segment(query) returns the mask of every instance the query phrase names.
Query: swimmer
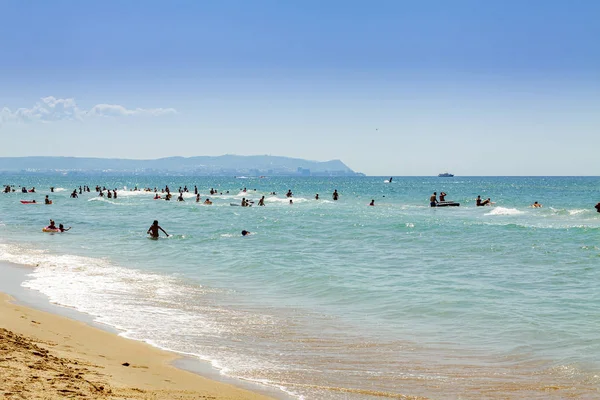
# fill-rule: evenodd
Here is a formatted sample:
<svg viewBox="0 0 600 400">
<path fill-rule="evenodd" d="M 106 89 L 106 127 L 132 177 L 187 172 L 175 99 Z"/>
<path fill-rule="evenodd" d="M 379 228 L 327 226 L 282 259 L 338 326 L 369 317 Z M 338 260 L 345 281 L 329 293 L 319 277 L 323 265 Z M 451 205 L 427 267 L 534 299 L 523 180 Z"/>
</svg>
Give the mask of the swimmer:
<svg viewBox="0 0 600 400">
<path fill-rule="evenodd" d="M 77 190 L 75 190 L 71 193 L 70 197 L 73 198 L 78 198 Z"/>
<path fill-rule="evenodd" d="M 440 202 L 444 202 L 445 200 L 445 196 L 448 195 L 444 192 L 441 192 L 439 196 L 439 200 Z"/>
<path fill-rule="evenodd" d="M 65 229 L 63 224 L 59 224 L 59 228 L 58 228 L 61 232 L 65 232 L 71 229 L 73 227 L 66 228 Z"/>
<path fill-rule="evenodd" d="M 158 225 L 158 221 L 156 220 L 155 219 L 153 223 L 150 227 L 147 232 L 147 234 L 150 234 L 152 238 L 158 238 L 159 236 L 159 230 L 163 232 L 167 237 L 169 236 L 167 232 L 161 227 Z"/>
<path fill-rule="evenodd" d="M 332 195 L 333 200 L 336 201 L 338 200 L 339 195 L 337 191 L 337 189 L 335 189 Z"/>
<path fill-rule="evenodd" d="M 541 208 L 542 206 L 541 204 L 536 201 L 531 205 L 531 207 L 536 208 Z"/>
<path fill-rule="evenodd" d="M 50 222 L 48 226 L 47 225 L 47 229 L 57 229 L 57 226 L 56 228 L 54 220 L 50 219 Z"/>
<path fill-rule="evenodd" d="M 292 192 L 290 188 L 286 194 L 286 197 L 290 198 L 293 197 L 293 193 Z"/>
<path fill-rule="evenodd" d="M 374 199 L 372 199 L 369 205 L 370 206 L 374 206 L 375 204 L 374 203 Z"/>
<path fill-rule="evenodd" d="M 319 195 L 318 192 L 315 196 L 315 200 L 319 200 Z"/>
<path fill-rule="evenodd" d="M 196 202 L 199 203 L 201 199 L 199 194 L 197 192 L 196 194 Z"/>
<path fill-rule="evenodd" d="M 241 234 L 243 235 L 241 236 L 246 236 L 251 234 L 251 232 L 244 230 L 242 230 Z"/>
<path fill-rule="evenodd" d="M 293 201 L 291 198 L 289 201 L 290 206 L 291 205 L 293 205 Z"/>
<path fill-rule="evenodd" d="M 203 204 L 207 205 L 211 205 L 213 204 L 211 200 L 208 198 L 207 197 Z"/>
<path fill-rule="evenodd" d="M 264 201 L 264 196 L 262 196 L 258 203 L 258 206 L 265 206 Z"/>
<path fill-rule="evenodd" d="M 599 214 L 600 212 L 600 202 L 595 205 L 595 208 Z"/>
<path fill-rule="evenodd" d="M 184 193 L 180 192 L 178 197 L 177 200 L 178 201 L 182 202 L 184 201 L 183 194 Z"/>
<path fill-rule="evenodd" d="M 52 202 L 49 198 L 47 194 L 45 197 L 45 204 L 52 204 Z"/>
<path fill-rule="evenodd" d="M 480 206 L 484 205 L 482 203 L 481 197 L 479 194 L 476 199 L 476 206 Z"/>
<path fill-rule="evenodd" d="M 487 198 L 485 201 L 481 202 L 481 206 L 487 206 L 495 203 L 492 203 L 490 198 Z"/>
</svg>

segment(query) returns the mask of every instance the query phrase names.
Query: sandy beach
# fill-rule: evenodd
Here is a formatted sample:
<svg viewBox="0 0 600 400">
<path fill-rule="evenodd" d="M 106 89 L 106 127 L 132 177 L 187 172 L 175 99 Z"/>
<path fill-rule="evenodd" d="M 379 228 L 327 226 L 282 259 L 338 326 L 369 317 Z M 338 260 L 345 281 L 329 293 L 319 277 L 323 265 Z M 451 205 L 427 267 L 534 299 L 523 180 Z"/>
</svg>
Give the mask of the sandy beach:
<svg viewBox="0 0 600 400">
<path fill-rule="evenodd" d="M 71 319 L 15 304 L 10 296 L 0 292 L 0 395 L 7 399 L 45 399 L 64 398 L 119 399 L 245 399 L 253 400 L 268 399 L 268 397 L 238 388 L 228 384 L 214 381 L 171 366 L 178 355 L 157 349 L 147 344 L 127 339 Z"/>
</svg>

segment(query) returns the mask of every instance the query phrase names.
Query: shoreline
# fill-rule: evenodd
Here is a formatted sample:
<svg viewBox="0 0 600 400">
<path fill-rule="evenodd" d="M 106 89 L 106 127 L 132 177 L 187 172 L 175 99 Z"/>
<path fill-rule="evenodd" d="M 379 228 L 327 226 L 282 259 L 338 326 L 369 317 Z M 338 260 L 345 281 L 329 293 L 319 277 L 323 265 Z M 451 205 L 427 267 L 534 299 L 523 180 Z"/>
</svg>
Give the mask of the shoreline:
<svg viewBox="0 0 600 400">
<path fill-rule="evenodd" d="M 0 329 L 1 346 L 0 371 L 0 393 L 7 398 L 20 398 L 23 393 L 30 399 L 69 396 L 75 394 L 97 398 L 105 397 L 140 399 L 195 399 L 199 398 L 249 400 L 285 399 L 284 393 L 279 393 L 276 389 L 222 376 L 205 362 L 153 346 L 147 343 L 120 336 L 115 328 L 95 322 L 91 316 L 70 308 L 53 304 L 41 293 L 22 287 L 22 283 L 31 267 L 0 261 Z"/>
</svg>

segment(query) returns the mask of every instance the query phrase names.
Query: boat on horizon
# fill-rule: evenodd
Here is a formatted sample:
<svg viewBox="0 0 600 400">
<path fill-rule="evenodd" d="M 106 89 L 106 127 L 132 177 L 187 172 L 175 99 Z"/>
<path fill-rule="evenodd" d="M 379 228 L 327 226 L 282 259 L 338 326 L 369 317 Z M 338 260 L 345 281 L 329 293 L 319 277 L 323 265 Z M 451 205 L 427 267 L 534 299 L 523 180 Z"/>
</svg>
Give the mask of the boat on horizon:
<svg viewBox="0 0 600 400">
<path fill-rule="evenodd" d="M 454 175 L 450 173 L 446 172 L 438 174 L 438 177 L 454 177 Z"/>
</svg>

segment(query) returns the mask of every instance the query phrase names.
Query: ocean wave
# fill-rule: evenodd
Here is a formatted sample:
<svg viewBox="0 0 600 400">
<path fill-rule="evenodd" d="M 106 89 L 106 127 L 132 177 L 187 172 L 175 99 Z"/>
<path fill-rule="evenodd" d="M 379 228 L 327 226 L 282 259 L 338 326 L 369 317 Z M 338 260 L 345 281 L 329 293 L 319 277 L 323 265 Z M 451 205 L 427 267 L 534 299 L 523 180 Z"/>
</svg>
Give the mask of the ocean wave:
<svg viewBox="0 0 600 400">
<path fill-rule="evenodd" d="M 524 212 L 514 208 L 494 207 L 491 211 L 485 214 L 486 215 L 490 216 L 495 215 L 517 215 L 524 214 Z"/>
<path fill-rule="evenodd" d="M 123 206 L 126 205 L 131 205 L 129 204 L 128 204 L 116 202 L 107 198 L 103 197 L 93 197 L 93 198 L 86 200 L 89 202 L 100 202 L 107 203 L 115 205 Z"/>
<path fill-rule="evenodd" d="M 206 298 L 224 294 L 227 290 L 210 288 L 172 276 L 147 272 L 118 265 L 108 259 L 65 254 L 54 254 L 45 250 L 35 249 L 22 245 L 0 243 L 0 260 L 33 267 L 22 286 L 46 294 L 51 303 L 72 308 L 92 316 L 95 321 L 118 329 L 124 337 L 145 342 L 163 349 L 193 356 L 209 362 L 222 373 L 241 378 L 246 372 L 269 367 L 269 362 L 258 354 L 252 355 L 241 349 L 230 348 L 232 344 L 239 342 L 239 337 L 248 334 L 248 328 L 266 332 L 279 325 L 273 316 L 219 307 Z M 224 347 L 216 344 L 230 343 Z"/>
</svg>

